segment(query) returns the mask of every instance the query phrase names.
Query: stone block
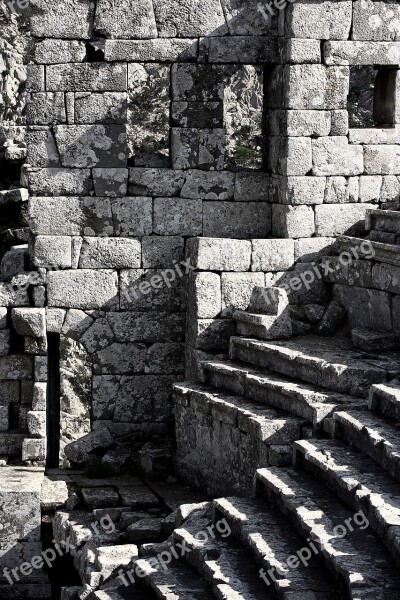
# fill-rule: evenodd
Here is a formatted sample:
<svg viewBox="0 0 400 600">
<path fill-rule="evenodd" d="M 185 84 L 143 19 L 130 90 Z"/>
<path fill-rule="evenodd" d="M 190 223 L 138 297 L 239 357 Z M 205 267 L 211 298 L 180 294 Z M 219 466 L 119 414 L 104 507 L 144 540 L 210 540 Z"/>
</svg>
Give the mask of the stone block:
<svg viewBox="0 0 400 600">
<path fill-rule="evenodd" d="M 100 93 L 78 92 L 74 94 L 74 122 L 77 124 L 125 124 L 127 119 L 127 92 L 108 92 Z"/>
<path fill-rule="evenodd" d="M 10 332 L 7 328 L 7 330 L 4 330 L 0 331 L 0 356 L 7 356 L 10 351 Z"/>
<path fill-rule="evenodd" d="M 269 140 L 269 148 L 268 163 L 272 172 L 290 176 L 305 175 L 312 169 L 312 158 L 311 139 L 307 137 L 271 137 Z"/>
<path fill-rule="evenodd" d="M 323 59 L 326 65 L 369 65 L 373 64 L 384 65 L 398 65 L 400 61 L 400 42 L 385 42 L 341 41 L 339 42 L 331 41 L 323 43 Z"/>
<path fill-rule="evenodd" d="M 253 288 L 257 286 L 263 287 L 265 283 L 264 273 L 222 273 L 221 278 L 222 304 L 222 316 L 227 317 L 232 316 L 235 309 L 246 310 L 249 306 Z"/>
<path fill-rule="evenodd" d="M 306 136 L 317 137 L 329 135 L 331 130 L 331 112 L 319 110 L 272 110 L 267 116 L 267 127 L 270 135 L 287 135 L 292 137 L 299 136 Z"/>
<path fill-rule="evenodd" d="M 46 411 L 29 411 L 27 415 L 28 426 L 28 430 L 30 437 L 35 438 L 46 438 Z"/>
<path fill-rule="evenodd" d="M 328 256 L 331 252 L 336 238 L 324 237 L 317 237 L 315 238 L 304 238 L 295 240 L 295 245 L 294 249 L 295 253 L 295 260 L 302 262 L 313 262 L 324 256 Z"/>
<path fill-rule="evenodd" d="M 136 196 L 146 196 L 173 197 L 179 195 L 185 182 L 185 172 L 178 171 L 171 169 L 143 168 L 137 167 L 129 169 L 129 195 Z"/>
<path fill-rule="evenodd" d="M 393 265 L 382 263 L 373 264 L 372 271 L 372 287 L 380 290 L 398 294 L 400 294 L 400 267 Z"/>
<path fill-rule="evenodd" d="M 8 328 L 7 327 L 7 319 L 8 311 L 6 307 L 0 307 L 0 330 Z"/>
<path fill-rule="evenodd" d="M 189 277 L 188 302 L 189 318 L 209 319 L 218 317 L 221 311 L 221 279 L 219 274 L 208 272 L 198 272 L 196 273 L 191 273 Z"/>
<path fill-rule="evenodd" d="M 309 205 L 322 204 L 324 201 L 326 182 L 326 177 L 296 176 L 290 176 L 286 178 L 276 177 L 271 178 L 271 200 L 280 204 L 295 205 Z"/>
<path fill-rule="evenodd" d="M 102 197 L 119 197 L 127 195 L 128 175 L 128 169 L 116 168 L 106 169 L 107 168 L 94 169 L 92 170 L 95 195 Z"/>
<path fill-rule="evenodd" d="M 359 189 L 359 196 L 361 202 L 379 202 L 381 195 L 381 191 L 383 183 L 383 178 L 380 176 L 360 176 L 359 181 L 360 188 Z"/>
<path fill-rule="evenodd" d="M 38 308 L 14 308 L 11 313 L 12 321 L 16 332 L 21 335 L 39 338 L 43 338 L 46 334 L 46 323 L 45 310 Z"/>
<path fill-rule="evenodd" d="M 79 264 L 79 269 L 110 269 L 137 268 L 141 268 L 141 244 L 139 240 L 120 238 L 84 238 L 80 253 Z"/>
<path fill-rule="evenodd" d="M 185 314 L 172 313 L 172 314 L 160 312 L 151 311 L 147 312 L 107 313 L 107 319 L 112 331 L 112 339 L 118 342 L 131 342 L 182 341 L 184 340 L 185 320 Z"/>
<path fill-rule="evenodd" d="M 234 202 L 208 201 L 203 203 L 203 233 L 205 237 L 239 238 L 240 239 L 253 237 L 256 238 L 264 238 L 271 232 L 271 204 L 264 202 Z"/>
<path fill-rule="evenodd" d="M 311 237 L 315 233 L 314 212 L 312 206 L 297 206 L 273 205 L 272 212 L 272 235 L 279 237 L 292 238 Z"/>
<path fill-rule="evenodd" d="M 224 15 L 221 4 L 218 0 L 206 0 L 201 3 L 197 3 L 188 4 L 186 0 L 170 0 L 167 4 L 161 0 L 153 0 L 154 9 L 157 25 L 158 35 L 162 38 L 184 38 L 219 35 L 224 35 L 228 32 Z"/>
<path fill-rule="evenodd" d="M 61 125 L 55 127 L 55 137 L 60 155 L 62 167 L 77 168 L 102 167 L 108 168 L 115 167 L 125 167 L 127 158 L 125 126 L 119 125 L 77 125 L 67 126 Z"/>
<path fill-rule="evenodd" d="M 120 280 L 121 310 L 128 310 L 147 311 L 152 310 L 178 312 L 183 309 L 184 299 L 182 293 L 182 277 L 183 271 L 178 267 L 165 270 L 143 270 L 139 269 L 125 270 L 121 271 Z"/>
<path fill-rule="evenodd" d="M 259 4 L 257 0 L 222 0 L 222 4 L 224 11 L 229 31 L 232 36 L 272 36 L 277 35 L 277 21 L 276 17 L 271 15 L 269 11 L 265 10 L 263 6 Z"/>
<path fill-rule="evenodd" d="M 186 235 L 193 236 L 202 234 L 202 201 L 199 199 L 173 198 L 156 198 L 154 201 L 154 232 L 159 235 Z"/>
<path fill-rule="evenodd" d="M 66 312 L 64 309 L 50 308 L 46 308 L 46 328 L 48 332 L 53 333 L 60 333 L 62 329 L 66 314 Z"/>
<path fill-rule="evenodd" d="M 118 304 L 118 277 L 116 272 L 104 270 L 91 270 L 84 269 L 78 270 L 52 272 L 48 272 L 48 305 L 54 307 L 59 307 L 85 309 L 111 308 Z"/>
<path fill-rule="evenodd" d="M 52 39 L 51 38 L 40 41 L 35 44 L 35 59 L 36 63 L 47 64 L 75 63 L 84 62 L 86 58 L 86 49 L 84 41 L 74 40 Z"/>
<path fill-rule="evenodd" d="M 152 236 L 142 238 L 142 246 L 143 268 L 166 268 L 171 267 L 175 263 L 183 260 L 184 252 L 184 238 L 179 236 Z"/>
<path fill-rule="evenodd" d="M 210 351 L 227 352 L 229 345 L 230 337 L 236 335 L 236 322 L 230 319 L 197 319 L 193 318 L 188 321 L 188 329 L 187 340 L 190 345 L 194 348 L 205 351 Z"/>
<path fill-rule="evenodd" d="M 37 196 L 86 196 L 93 190 L 93 184 L 90 169 L 73 169 L 51 168 L 45 168 L 41 169 L 31 169 L 29 172 L 29 189 L 32 195 Z"/>
<path fill-rule="evenodd" d="M 153 230 L 153 225 L 152 202 L 151 198 L 139 197 L 125 197 L 112 200 L 111 204 L 113 219 L 115 226 L 115 231 L 116 235 L 125 236 L 138 236 L 151 234 Z"/>
<path fill-rule="evenodd" d="M 47 441 L 46 439 L 31 439 L 27 438 L 23 440 L 22 453 L 22 459 L 24 462 L 28 462 L 32 461 L 37 462 L 37 461 L 41 462 L 46 459 Z"/>
<path fill-rule="evenodd" d="M 267 202 L 269 199 L 269 189 L 270 179 L 268 173 L 255 173 L 237 172 L 235 182 L 234 201 L 260 201 Z"/>
<path fill-rule="evenodd" d="M 109 62 L 118 61 L 153 62 L 180 62 L 197 60 L 199 51 L 197 39 L 189 39 L 159 39 L 137 40 L 113 40 L 107 39 L 105 42 L 105 60 Z"/>
<path fill-rule="evenodd" d="M 33 93 L 27 103 L 26 110 L 26 114 L 27 122 L 31 125 L 49 125 L 66 123 L 66 115 L 64 94 L 51 92 L 47 93 L 39 92 L 41 93 Z"/>
<path fill-rule="evenodd" d="M 98 318 L 94 321 L 91 319 L 84 319 L 85 313 L 80 316 L 75 313 L 80 311 L 76 311 L 72 318 L 76 319 L 75 332 L 78 333 L 78 327 L 80 330 L 80 342 L 88 353 L 92 354 L 105 348 L 111 344 L 113 340 L 112 332 L 106 317 Z"/>
<path fill-rule="evenodd" d="M 348 67 L 327 67 L 320 65 L 289 65 L 284 67 L 283 75 L 284 87 L 284 108 L 292 109 L 321 110 L 328 110 L 347 109 L 347 99 L 349 91 L 349 71 Z"/>
<path fill-rule="evenodd" d="M 365 217 L 367 210 L 373 208 L 373 205 L 365 204 L 347 204 L 339 206 L 331 205 L 324 205 L 315 207 L 316 236 L 335 236 L 344 234 L 353 235 L 362 234 L 365 230 Z"/>
<path fill-rule="evenodd" d="M 71 268 L 72 264 L 72 257 L 71 250 L 72 246 L 70 237 L 55 236 L 45 236 L 39 235 L 34 238 L 33 246 L 31 254 L 32 261 L 36 267 L 42 267 L 50 269 L 54 268 L 58 269 Z"/>
<path fill-rule="evenodd" d="M 294 241 L 290 239 L 267 239 L 263 240 L 252 240 L 252 260 L 251 271 L 261 271 L 265 272 L 272 271 L 280 271 L 292 268 L 294 264 Z"/>
<path fill-rule="evenodd" d="M 60 167 L 61 165 L 59 153 L 53 133 L 49 128 L 39 126 L 35 129 L 30 129 L 27 133 L 27 159 L 32 167 Z"/>
<path fill-rule="evenodd" d="M 0 282 L 0 307 L 25 306 L 29 306 L 29 299 L 27 289 L 29 284 L 25 281 L 27 280 L 21 282 L 21 285 L 13 279 L 10 283 Z"/>
<path fill-rule="evenodd" d="M 9 429 L 9 424 L 10 426 L 9 419 L 9 406 L 7 405 L 0 405 L 0 432 L 7 432 Z"/>
<path fill-rule="evenodd" d="M 192 266 L 197 269 L 205 271 L 245 271 L 250 269 L 251 259 L 251 242 L 246 240 L 239 240 L 215 238 L 203 238 L 188 239 L 187 246 L 187 255 Z"/>
<path fill-rule="evenodd" d="M 395 2 L 378 2 L 371 0 L 356 0 L 353 4 L 353 20 L 352 39 L 356 40 L 377 41 L 393 41 L 400 40 L 400 34 L 398 25 L 400 20 L 400 6 Z"/>
<path fill-rule="evenodd" d="M 184 343 L 169 343 L 155 343 L 148 349 L 146 358 L 145 373 L 154 374 L 164 374 L 168 375 L 184 373 Z"/>
<path fill-rule="evenodd" d="M 347 178 L 339 176 L 334 177 L 327 177 L 325 192 L 324 203 L 329 204 L 357 203 L 359 199 L 359 177 L 351 177 Z"/>
<path fill-rule="evenodd" d="M 40 235 L 89 235 L 94 235 L 98 234 L 107 235 L 113 234 L 114 230 L 113 218 L 109 199 L 91 198 L 58 197 L 54 198 L 42 197 L 31 197 L 29 207 L 28 218 L 32 233 Z"/>
<path fill-rule="evenodd" d="M 92 432 L 69 444 L 65 448 L 65 454 L 72 464 L 83 465 L 90 460 L 90 454 L 95 453 L 101 450 L 103 451 L 112 448 L 115 444 L 114 439 L 107 428 L 103 428 L 97 431 Z"/>
<path fill-rule="evenodd" d="M 245 35 L 246 36 L 222 37 L 211 37 L 205 38 L 201 41 L 200 50 L 201 59 L 212 64 L 227 64 L 231 63 L 238 64 L 254 64 L 279 62 L 279 57 L 278 45 L 275 39 L 252 35 L 251 36 Z"/>
<path fill-rule="evenodd" d="M 352 2 L 347 0 L 338 2 L 330 0 L 319 0 L 315 2 L 307 0 L 302 2 L 290 4 L 285 17 L 285 33 L 287 37 L 318 39 L 327 40 L 331 39 L 340 40 L 348 40 L 352 22 Z"/>
<path fill-rule="evenodd" d="M 93 354 L 93 365 L 95 374 L 126 374 L 143 373 L 144 371 L 147 348 L 144 344 L 136 343 L 114 343 L 101 350 Z"/>
<path fill-rule="evenodd" d="M 223 122 L 224 114 L 222 102 L 172 102 L 172 124 L 174 127 L 191 128 L 219 128 L 223 127 Z"/>
<path fill-rule="evenodd" d="M 330 135 L 338 135 L 340 136 L 347 135 L 349 131 L 349 115 L 347 110 L 333 110 L 331 113 L 331 128 Z"/>
<path fill-rule="evenodd" d="M 47 91 L 82 92 L 88 91 L 99 92 L 125 92 L 127 89 L 127 69 L 126 65 L 117 63 L 112 64 L 100 63 L 81 63 L 69 64 L 49 65 L 46 70 L 46 79 Z"/>
<path fill-rule="evenodd" d="M 29 64 L 26 68 L 26 74 L 25 91 L 30 93 L 37 92 L 44 92 L 46 88 L 45 87 L 45 73 L 44 66 L 38 65 Z"/>
<path fill-rule="evenodd" d="M 30 24 L 31 34 L 36 37 L 43 38 L 70 38 L 86 39 L 91 38 L 95 4 L 87 0 L 67 0 L 61 3 L 52 3 L 47 0 L 31 0 L 30 5 Z"/>
<path fill-rule="evenodd" d="M 94 25 L 96 32 L 101 33 L 104 37 L 119 38 L 148 38 L 157 37 L 157 29 L 153 7 L 151 0 L 137 0 L 133 3 L 129 0 L 99 0 L 97 3 L 95 20 Z"/>
<path fill-rule="evenodd" d="M 193 170 L 189 170 L 186 174 L 186 179 L 180 194 L 185 198 L 213 200 L 227 200 L 232 198 L 234 193 L 235 174 L 227 172 L 205 172 Z"/>
<path fill-rule="evenodd" d="M 172 385 L 176 380 L 176 376 L 154 375 L 141 375 L 132 377 L 125 376 L 121 377 L 121 383 L 119 392 L 116 400 L 116 404 L 114 416 L 114 422 L 127 423 L 164 422 L 170 421 L 172 414 L 172 403 L 171 399 L 172 391 Z"/>
<path fill-rule="evenodd" d="M 365 172 L 369 175 L 391 175 L 400 173 L 399 161 L 400 159 L 400 146 L 394 145 L 368 145 L 364 147 L 364 152 Z"/>
<path fill-rule="evenodd" d="M 400 144 L 400 128 L 395 125 L 394 127 L 372 128 L 355 128 L 349 130 L 349 141 L 351 144 L 374 145 L 385 145 L 387 144 L 396 145 Z M 387 97 L 386 95 L 385 101 L 391 97 L 391 90 L 386 90 Z M 396 117 L 393 118 L 392 110 L 391 112 L 391 120 L 397 121 Z M 392 73 L 393 71 L 389 70 L 385 72 Z M 398 73 L 396 69 L 395 73 Z"/>
<path fill-rule="evenodd" d="M 390 297 L 386 292 L 350 286 L 334 285 L 335 294 L 346 311 L 350 328 L 365 328 L 375 330 L 378 322 L 379 324 L 379 329 L 385 331 L 391 331 L 392 327 Z"/>
<path fill-rule="evenodd" d="M 288 40 L 285 39 L 282 47 L 284 60 L 284 63 L 302 64 L 306 63 L 309 64 L 321 62 L 321 50 L 320 41 L 316 39 L 299 39 L 293 38 Z"/>
<path fill-rule="evenodd" d="M 392 314 L 393 332 L 394 334 L 399 336 L 400 334 L 400 297 L 398 296 L 394 296 L 392 300 Z"/>
<path fill-rule="evenodd" d="M 336 137 L 325 137 L 312 140 L 313 164 L 313 174 L 319 176 L 333 175 L 352 176 L 361 174 L 364 170 L 364 155 L 362 146 L 352 146 L 348 144 L 347 136 L 338 136 Z"/>
<path fill-rule="evenodd" d="M 25 271 L 25 267 L 28 251 L 26 244 L 18 246 L 12 246 L 10 250 L 6 251 L 0 263 L 0 271 L 2 279 L 11 281 L 13 277 L 17 276 Z"/>
<path fill-rule="evenodd" d="M 251 318 L 257 315 L 274 316 L 276 317 L 286 311 L 289 303 L 286 291 L 278 287 L 266 287 L 254 287 L 252 292 L 248 310 L 250 318 L 250 322 L 255 320 Z"/>
<path fill-rule="evenodd" d="M 47 382 L 48 370 L 47 357 L 43 356 L 34 356 L 34 380 L 37 382 Z"/>
</svg>

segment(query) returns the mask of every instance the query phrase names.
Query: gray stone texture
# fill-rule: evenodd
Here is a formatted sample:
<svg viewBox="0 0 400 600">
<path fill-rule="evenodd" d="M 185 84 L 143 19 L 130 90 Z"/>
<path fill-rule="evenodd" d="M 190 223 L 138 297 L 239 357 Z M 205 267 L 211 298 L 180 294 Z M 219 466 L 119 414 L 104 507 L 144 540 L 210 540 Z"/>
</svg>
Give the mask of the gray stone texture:
<svg viewBox="0 0 400 600">
<path fill-rule="evenodd" d="M 91 37 L 95 4 L 87 0 L 67 0 L 61 3 L 54 3 L 48 0 L 32 0 L 30 4 L 31 10 L 31 34 L 40 38 L 79 38 L 86 39 Z"/>
<path fill-rule="evenodd" d="M 153 7 L 151 0 L 136 0 L 134 3 L 129 0 L 99 0 L 97 3 L 95 20 L 94 24 L 95 30 L 106 37 L 119 38 L 144 38 L 157 37 L 157 31 Z"/>
</svg>

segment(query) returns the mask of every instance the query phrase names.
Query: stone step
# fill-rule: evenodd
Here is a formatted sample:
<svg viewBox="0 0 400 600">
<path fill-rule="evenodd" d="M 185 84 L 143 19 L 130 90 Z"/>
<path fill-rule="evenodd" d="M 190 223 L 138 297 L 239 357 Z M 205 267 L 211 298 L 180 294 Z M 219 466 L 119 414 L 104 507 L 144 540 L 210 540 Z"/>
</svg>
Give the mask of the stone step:
<svg viewBox="0 0 400 600">
<path fill-rule="evenodd" d="M 303 436 L 302 428 L 304 421 L 300 418 L 260 404 L 239 396 L 223 392 L 210 387 L 189 383 L 174 385 L 174 405 L 177 445 L 176 459 L 180 472 L 190 483 L 216 497 L 225 493 L 251 495 L 255 492 L 255 474 L 257 469 L 268 464 L 291 464 L 293 442 Z"/>
<path fill-rule="evenodd" d="M 334 416 L 334 436 L 347 442 L 355 446 L 370 457 L 392 476 L 400 482 L 400 426 L 388 418 L 380 417 L 364 411 L 350 410 L 336 412 Z"/>
<path fill-rule="evenodd" d="M 270 342 L 260 341 L 248 338 L 232 337 L 230 345 L 230 358 L 268 369 L 286 376 L 342 393 L 366 398 L 370 386 L 374 383 L 381 383 L 394 377 L 399 367 L 396 354 L 390 355 L 370 355 L 356 351 L 352 347 L 350 340 L 343 338 L 332 338 L 326 339 L 310 335 L 296 338 L 289 341 L 278 341 Z"/>
<path fill-rule="evenodd" d="M 156 558 L 145 558 L 136 561 L 135 565 L 140 576 L 140 584 L 144 585 L 154 593 L 155 597 L 166 600 L 214 600 L 215 596 L 212 592 L 210 585 L 187 563 L 183 560 L 173 560 L 164 568 Z M 163 551 L 167 553 L 164 556 L 168 553 L 168 549 Z M 171 556 L 173 547 L 171 544 Z M 104 600 L 100 598 L 97 600 Z"/>
<path fill-rule="evenodd" d="M 392 382 L 387 384 L 379 384 L 371 386 L 369 394 L 369 406 L 370 410 L 378 412 L 388 417 L 400 422 L 400 384 Z"/>
<path fill-rule="evenodd" d="M 322 557 L 334 576 L 338 577 L 346 587 L 347 593 L 340 596 L 361 600 L 383 600 L 400 597 L 400 578 L 396 565 L 377 535 L 369 528 L 361 529 L 365 524 L 365 520 L 360 519 L 325 487 L 305 472 L 299 472 L 292 468 L 284 469 L 270 467 L 257 471 L 259 494 L 264 495 L 275 503 L 281 512 L 292 520 L 301 534 L 305 537 L 308 545 L 315 553 Z"/>
<path fill-rule="evenodd" d="M 240 310 L 235 310 L 233 316 L 237 324 L 237 332 L 239 335 L 255 337 L 262 340 L 289 339 L 292 335 L 292 326 L 289 312 L 286 310 L 280 314 L 271 316 L 272 315 L 254 314 Z"/>
<path fill-rule="evenodd" d="M 355 510 L 364 512 L 372 529 L 380 536 L 393 555 L 396 562 L 400 566 L 400 487 L 399 483 L 383 471 L 379 467 L 372 459 L 338 441 L 324 440 L 301 440 L 295 444 L 295 464 L 304 468 L 325 484 L 345 502 Z"/>
<path fill-rule="evenodd" d="M 260 404 L 239 396 L 224 393 L 210 387 L 193 385 L 184 383 L 177 384 L 176 388 L 185 388 L 186 393 L 190 395 L 190 402 L 200 407 L 204 413 L 210 414 L 227 423 L 235 426 L 247 433 L 266 443 L 283 443 L 285 439 L 290 444 L 301 435 L 302 419 L 295 417 L 274 409 L 265 407 Z"/>
<path fill-rule="evenodd" d="M 291 380 L 285 377 L 280 377 L 263 369 L 252 368 L 244 363 L 229 361 L 211 361 L 203 363 L 205 380 L 207 384 L 287 412 L 303 418 L 312 423 L 315 428 L 321 428 L 325 418 L 330 416 L 336 410 L 351 406 L 366 406 L 366 401 L 353 396 L 327 391 L 322 388 Z"/>
<path fill-rule="evenodd" d="M 340 591 L 332 577 L 319 560 L 310 551 L 302 553 L 300 561 L 297 557 L 297 566 L 290 568 L 287 563 L 288 558 L 292 556 L 296 558 L 306 542 L 293 526 L 282 518 L 282 514 L 274 507 L 258 499 L 245 499 L 234 497 L 217 499 L 213 503 L 213 521 L 216 525 L 223 519 L 228 523 L 231 530 L 254 558 L 257 565 L 261 567 L 260 572 L 283 600 L 292 600 L 304 593 L 313 592 L 317 600 L 332 600 L 338 597 Z"/>
<path fill-rule="evenodd" d="M 357 252 L 360 258 L 373 258 L 374 261 L 398 266 L 400 263 L 400 254 L 398 245 L 361 238 L 346 236 L 340 236 L 338 239 L 339 253 L 349 252 L 352 257 L 354 252 Z"/>
<path fill-rule="evenodd" d="M 127 587 L 126 589 L 108 590 L 98 590 L 94 592 L 87 597 L 87 600 L 151 600 L 156 598 L 157 596 L 147 589 L 142 590 L 132 587 Z M 70 600 L 68 596 L 65 599 L 66 600 Z M 61 600 L 65 600 L 62 596 Z"/>
<path fill-rule="evenodd" d="M 367 239 L 373 241 L 389 244 L 393 244 L 398 245 L 400 242 L 400 236 L 399 234 L 377 231 L 373 230 L 368 233 Z"/>
<path fill-rule="evenodd" d="M 275 599 L 276 595 L 273 589 L 262 580 L 258 569 L 253 558 L 234 536 L 230 535 L 228 530 L 223 532 L 224 537 L 218 536 L 214 528 L 210 528 L 210 515 L 206 510 L 202 513 L 197 513 L 189 518 L 182 527 L 174 531 L 172 537 L 177 548 L 185 548 L 184 557 L 212 587 L 214 595 L 218 600 L 235 600 L 244 599 L 248 600 Z"/>
<path fill-rule="evenodd" d="M 389 233 L 400 234 L 400 212 L 396 211 L 375 209 L 369 209 L 366 214 L 366 230 L 371 232 L 371 230 Z"/>
</svg>

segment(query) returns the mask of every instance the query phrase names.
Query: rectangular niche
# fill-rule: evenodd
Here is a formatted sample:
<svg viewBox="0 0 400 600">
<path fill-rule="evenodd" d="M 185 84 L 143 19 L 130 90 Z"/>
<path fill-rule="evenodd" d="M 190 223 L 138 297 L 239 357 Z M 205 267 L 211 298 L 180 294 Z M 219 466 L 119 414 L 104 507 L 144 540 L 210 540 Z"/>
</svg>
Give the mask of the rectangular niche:
<svg viewBox="0 0 400 600">
<path fill-rule="evenodd" d="M 398 98 L 400 94 L 400 79 L 398 66 L 355 66 L 350 68 L 350 90 L 348 100 L 349 124 L 351 128 L 371 128 L 376 127 L 380 128 L 391 127 L 400 122 L 400 114 Z"/>
<path fill-rule="evenodd" d="M 226 130 L 226 152 L 225 156 L 226 168 L 232 170 L 261 170 L 263 166 L 264 150 L 263 130 L 264 94 L 263 67 L 248 65 L 236 66 L 224 89 L 224 126 Z"/>
<path fill-rule="evenodd" d="M 128 64 L 128 114 L 127 129 L 129 158 L 135 166 L 158 167 L 170 167 L 170 161 L 170 69 L 170 65 L 154 63 L 149 64 L 132 63 Z"/>
</svg>

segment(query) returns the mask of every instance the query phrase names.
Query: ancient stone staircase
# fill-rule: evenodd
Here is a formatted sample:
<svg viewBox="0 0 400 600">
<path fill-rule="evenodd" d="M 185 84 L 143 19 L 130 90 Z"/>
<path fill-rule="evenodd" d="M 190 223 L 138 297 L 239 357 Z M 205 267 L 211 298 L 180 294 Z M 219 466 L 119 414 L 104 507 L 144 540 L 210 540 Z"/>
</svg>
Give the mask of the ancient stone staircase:
<svg viewBox="0 0 400 600">
<path fill-rule="evenodd" d="M 315 437 L 295 441 L 293 467 L 267 467 L 256 470 L 257 494 L 255 498 L 220 498 L 206 505 L 193 506 L 189 517 L 171 536 L 169 544 L 176 549 L 186 547 L 185 559 L 201 578 L 194 592 L 177 564 L 168 573 L 148 556 L 138 562 L 146 575 L 140 581 L 154 591 L 159 598 L 235 598 L 333 599 L 400 598 L 400 577 L 397 569 L 400 562 L 400 503 L 398 422 L 400 402 L 400 386 L 396 383 L 371 383 L 390 379 L 395 374 L 399 356 L 393 353 L 382 357 L 358 356 L 341 340 L 331 343 L 330 360 L 315 338 L 280 343 L 272 352 L 269 343 L 267 353 L 282 359 L 274 363 L 274 369 L 287 378 L 290 368 L 303 383 L 287 385 L 288 392 L 285 396 L 273 375 L 265 374 L 264 404 L 271 398 L 274 406 L 286 402 L 285 409 L 298 413 L 307 410 L 310 417 L 317 414 L 313 405 L 328 406 L 326 422 L 316 421 Z M 237 392 L 238 401 L 255 382 L 246 378 L 255 376 L 245 363 L 216 363 L 205 364 L 208 383 Z M 220 523 L 223 517 L 233 535 L 202 539 L 201 534 Z M 320 380 L 321 370 L 329 375 L 326 380 L 331 390 L 308 385 L 313 379 Z M 208 393 L 209 403 L 218 398 L 217 387 L 212 387 Z M 231 351 L 235 359 L 241 343 L 233 338 Z M 156 546 L 145 550 L 156 555 L 163 549 Z M 251 357 L 240 354 L 240 359 L 249 361 Z M 321 423 L 333 439 L 321 430 Z M 257 357 L 262 352 L 257 341 Z M 309 558 L 302 562 L 297 554 Z M 252 346 L 247 339 L 244 347 Z"/>
</svg>

